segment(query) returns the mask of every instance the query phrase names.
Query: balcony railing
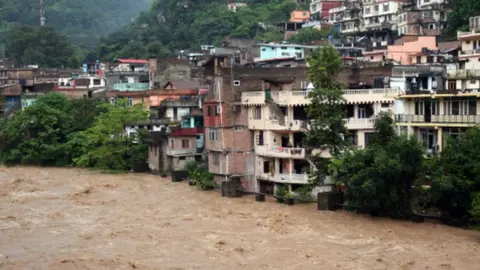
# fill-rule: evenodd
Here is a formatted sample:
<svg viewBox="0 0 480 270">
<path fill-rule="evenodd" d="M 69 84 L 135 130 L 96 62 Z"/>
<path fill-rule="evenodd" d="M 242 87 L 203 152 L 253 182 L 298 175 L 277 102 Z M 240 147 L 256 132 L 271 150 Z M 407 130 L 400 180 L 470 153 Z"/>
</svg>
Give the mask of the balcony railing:
<svg viewBox="0 0 480 270">
<path fill-rule="evenodd" d="M 447 73 L 447 78 L 461 78 L 476 77 L 480 77 L 480 70 L 472 69 L 474 70 L 448 70 Z"/>
<path fill-rule="evenodd" d="M 256 145 L 255 150 L 255 151 L 258 155 L 271 156 L 271 157 L 284 158 L 304 159 L 305 157 L 305 149 L 303 148 L 297 148 L 279 147 L 257 146 Z"/>
<path fill-rule="evenodd" d="M 179 137 L 184 136 L 195 136 L 199 134 L 204 134 L 205 132 L 204 128 L 200 127 L 195 127 L 197 128 L 171 128 L 171 136 L 175 136 Z"/>
<path fill-rule="evenodd" d="M 392 70 L 392 76 L 400 77 L 405 75 L 406 76 L 413 76 L 424 73 L 434 73 L 443 74 L 445 70 L 446 69 L 442 66 L 394 66 Z"/>
<path fill-rule="evenodd" d="M 112 85 L 112 89 L 114 90 L 121 91 L 144 91 L 149 89 L 150 85 L 149 83 L 117 83 Z"/>
<path fill-rule="evenodd" d="M 261 91 L 255 91 L 253 92 L 242 92 L 242 101 L 241 101 L 243 105 L 260 105 L 265 103 L 265 97 L 266 99 L 265 92 Z"/>
<path fill-rule="evenodd" d="M 302 120 L 286 120 L 284 125 L 280 125 L 279 120 L 275 119 L 268 119 L 267 122 L 266 129 L 269 130 L 282 130 L 299 131 L 306 128 L 307 124 L 307 122 Z"/>
<path fill-rule="evenodd" d="M 400 91 L 396 89 L 382 88 L 378 88 L 376 89 L 348 89 L 344 90 L 344 95 L 358 95 L 385 94 L 398 94 L 399 92 Z"/>
<path fill-rule="evenodd" d="M 462 32 L 462 31 L 457 32 L 457 36 L 458 38 L 462 37 L 466 37 L 467 36 L 480 34 L 480 30 L 476 29 L 474 29 L 474 30 L 466 32 Z"/>
<path fill-rule="evenodd" d="M 344 119 L 347 129 L 373 129 L 374 127 L 374 118 L 347 118 L 349 119 Z"/>
<path fill-rule="evenodd" d="M 307 174 L 275 174 L 274 177 L 274 181 L 277 182 L 285 183 L 304 184 L 308 184 L 309 182 L 309 175 Z"/>
<path fill-rule="evenodd" d="M 473 49 L 475 50 L 470 50 L 460 51 L 459 55 L 461 56 L 466 55 L 476 54 L 480 54 L 480 49 Z"/>
<path fill-rule="evenodd" d="M 429 123 L 460 124 L 470 124 L 474 125 L 476 124 L 480 124 L 480 115 L 431 115 L 429 120 L 427 116 L 427 120 L 424 115 L 400 114 L 402 115 L 396 115 L 396 121 L 400 123 Z"/>
<path fill-rule="evenodd" d="M 167 148 L 167 155 L 177 156 L 178 155 L 191 155 L 196 154 L 196 148 L 181 149 L 177 149 Z"/>
</svg>

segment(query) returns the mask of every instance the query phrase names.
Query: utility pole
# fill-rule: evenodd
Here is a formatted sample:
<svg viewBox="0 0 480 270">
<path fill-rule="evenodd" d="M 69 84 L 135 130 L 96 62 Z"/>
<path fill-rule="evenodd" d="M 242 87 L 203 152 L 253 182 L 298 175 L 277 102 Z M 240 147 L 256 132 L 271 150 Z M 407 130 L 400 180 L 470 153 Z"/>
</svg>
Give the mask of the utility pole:
<svg viewBox="0 0 480 270">
<path fill-rule="evenodd" d="M 43 0 L 40 0 L 40 26 L 44 26 L 45 24 L 45 4 Z"/>
</svg>

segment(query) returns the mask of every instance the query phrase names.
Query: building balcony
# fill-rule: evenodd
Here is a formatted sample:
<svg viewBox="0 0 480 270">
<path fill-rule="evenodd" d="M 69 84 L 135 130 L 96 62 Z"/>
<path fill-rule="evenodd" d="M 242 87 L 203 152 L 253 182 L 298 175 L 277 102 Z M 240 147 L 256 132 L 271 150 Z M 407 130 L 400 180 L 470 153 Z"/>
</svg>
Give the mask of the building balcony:
<svg viewBox="0 0 480 270">
<path fill-rule="evenodd" d="M 470 50 L 460 51 L 459 54 L 459 58 L 466 57 L 470 57 L 480 55 L 480 49 L 473 49 L 475 50 Z"/>
<path fill-rule="evenodd" d="M 203 127 L 197 127 L 193 128 L 171 128 L 171 131 L 170 136 L 176 137 L 189 136 L 194 136 L 205 133 L 205 131 Z"/>
<path fill-rule="evenodd" d="M 247 105 L 254 106 L 261 105 L 265 104 L 265 98 L 266 100 L 265 93 L 266 92 L 260 91 L 255 91 L 253 92 L 242 92 L 241 101 L 242 105 Z"/>
<path fill-rule="evenodd" d="M 248 128 L 254 130 L 263 130 L 286 131 L 302 131 L 306 129 L 307 125 L 307 121 L 299 120 L 291 120 L 285 119 L 285 124 L 281 125 L 279 120 L 275 119 L 254 119 L 253 117 L 249 117 L 248 124 Z"/>
<path fill-rule="evenodd" d="M 256 145 L 255 147 L 255 151 L 257 155 L 273 157 L 279 158 L 296 159 L 305 159 L 306 156 L 304 148 L 291 148 L 278 146 L 272 147 L 264 146 L 260 146 Z"/>
<path fill-rule="evenodd" d="M 348 119 L 344 119 L 345 123 L 345 126 L 350 130 L 369 129 L 373 129 L 374 127 L 374 118 L 350 118 Z"/>
<path fill-rule="evenodd" d="M 280 91 L 282 92 L 278 92 L 278 95 L 275 99 L 275 95 L 272 95 L 274 101 L 280 105 L 287 106 L 299 106 L 306 105 L 310 104 L 310 100 L 308 97 L 308 92 L 306 91 Z"/>
<path fill-rule="evenodd" d="M 463 79 L 475 77 L 480 77 L 480 69 L 478 70 L 447 70 L 447 78 L 452 79 Z"/>
<path fill-rule="evenodd" d="M 458 40 L 473 40 L 480 39 L 480 30 L 478 29 L 473 29 L 472 31 L 464 32 L 461 31 L 457 32 L 457 36 Z"/>
<path fill-rule="evenodd" d="M 167 148 L 166 154 L 169 156 L 177 156 L 188 155 L 192 155 L 196 154 L 196 150 L 195 148 L 191 149 L 192 148 L 184 149 L 175 149 Z"/>
<path fill-rule="evenodd" d="M 426 118 L 424 115 L 403 114 L 399 115 L 396 115 L 396 123 L 408 123 L 431 124 L 443 124 L 447 125 L 451 124 L 468 125 L 476 125 L 480 124 L 480 115 L 432 115 Z"/>
<path fill-rule="evenodd" d="M 308 184 L 309 182 L 309 175 L 307 174 L 275 174 L 274 177 L 274 181 L 280 183 L 299 184 Z"/>
<path fill-rule="evenodd" d="M 270 173 L 266 173 L 260 172 L 262 173 L 257 173 L 257 177 L 264 180 L 267 180 L 279 183 L 292 184 L 308 184 L 309 182 L 309 175 L 307 174 L 288 174 Z"/>
<path fill-rule="evenodd" d="M 112 85 L 112 90 L 121 91 L 145 91 L 149 89 L 150 88 L 150 84 L 148 83 L 117 83 Z"/>
<path fill-rule="evenodd" d="M 393 66 L 392 71 L 392 77 L 408 77 L 417 76 L 420 74 L 427 74 L 431 73 L 441 75 L 445 72 L 445 68 L 442 66 L 422 66 L 407 65 L 403 66 Z"/>
</svg>

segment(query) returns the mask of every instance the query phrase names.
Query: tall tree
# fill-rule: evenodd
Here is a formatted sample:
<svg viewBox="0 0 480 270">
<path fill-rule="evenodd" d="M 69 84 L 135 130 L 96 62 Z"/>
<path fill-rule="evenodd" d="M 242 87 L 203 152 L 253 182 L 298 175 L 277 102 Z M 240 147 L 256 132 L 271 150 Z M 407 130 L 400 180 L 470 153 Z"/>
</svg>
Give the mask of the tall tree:
<svg viewBox="0 0 480 270">
<path fill-rule="evenodd" d="M 325 46 L 314 51 L 312 55 L 308 60 L 309 67 L 308 72 L 309 78 L 315 89 L 308 94 L 311 102 L 307 109 L 308 118 L 311 119 L 310 128 L 306 135 L 306 143 L 310 149 L 321 149 L 323 153 L 327 151 L 333 156 L 337 156 L 348 147 L 348 142 L 344 139 L 347 134 L 347 130 L 344 123 L 343 94 L 343 85 L 338 78 L 341 68 L 341 58 L 336 49 L 331 46 Z M 329 159 L 321 155 L 321 153 L 313 157 L 313 162 L 317 168 L 317 181 L 322 183 L 327 175 Z"/>
<path fill-rule="evenodd" d="M 51 27 L 40 27 L 23 26 L 19 27 L 11 28 L 10 36 L 6 48 L 6 56 L 15 60 L 22 65 L 29 65 L 27 64 L 39 65 L 42 67 L 58 67 L 56 68 L 66 67 L 75 62 L 72 58 L 76 57 L 74 48 L 66 36 L 56 33 Z"/>
<path fill-rule="evenodd" d="M 467 217 L 472 214 L 478 215 L 480 207 L 480 199 L 478 195 L 480 191 L 480 129 L 476 128 L 470 130 L 456 138 L 449 138 L 448 142 L 440 154 L 437 165 L 440 169 L 440 173 L 434 179 L 432 184 L 431 193 L 433 200 L 442 211 L 446 215 L 454 219 L 459 219 Z"/>
<path fill-rule="evenodd" d="M 395 217 L 406 217 L 411 215 L 412 207 L 412 188 L 423 175 L 424 166 L 423 149 L 416 139 L 397 135 L 394 130 L 394 124 L 389 114 L 380 114 L 375 122 L 375 139 L 364 149 L 347 151 L 332 163 L 332 169 L 335 181 L 344 184 L 346 188 L 345 197 L 349 204 L 378 213 Z"/>
<path fill-rule="evenodd" d="M 67 146 L 70 149 L 75 149 L 80 154 L 73 158 L 76 165 L 84 167 L 91 167 L 108 170 L 130 170 L 135 164 L 146 160 L 147 154 L 147 146 L 138 138 L 134 138 L 130 137 L 125 134 L 125 125 L 133 122 L 147 120 L 148 113 L 145 109 L 142 104 L 131 106 L 126 106 L 127 100 L 120 100 L 114 105 L 107 103 L 99 105 L 104 111 L 96 119 L 93 125 L 89 129 L 72 135 Z"/>
</svg>

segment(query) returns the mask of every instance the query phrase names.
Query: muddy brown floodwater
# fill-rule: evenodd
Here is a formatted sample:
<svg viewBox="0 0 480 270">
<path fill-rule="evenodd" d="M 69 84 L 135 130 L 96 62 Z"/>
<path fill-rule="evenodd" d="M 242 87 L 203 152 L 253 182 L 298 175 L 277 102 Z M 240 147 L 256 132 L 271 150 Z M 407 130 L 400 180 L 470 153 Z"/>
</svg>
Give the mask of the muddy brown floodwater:
<svg viewBox="0 0 480 270">
<path fill-rule="evenodd" d="M 0 269 L 275 269 L 480 269 L 480 236 L 478 232 L 462 230 L 432 223 L 417 224 L 386 219 L 376 219 L 344 212 L 317 212 L 314 205 L 280 205 L 268 200 L 264 203 L 255 202 L 252 196 L 235 199 L 222 198 L 216 191 L 202 192 L 184 183 L 172 183 L 166 178 L 145 174 L 110 175 L 78 169 L 14 168 L 0 168 Z"/>
</svg>

